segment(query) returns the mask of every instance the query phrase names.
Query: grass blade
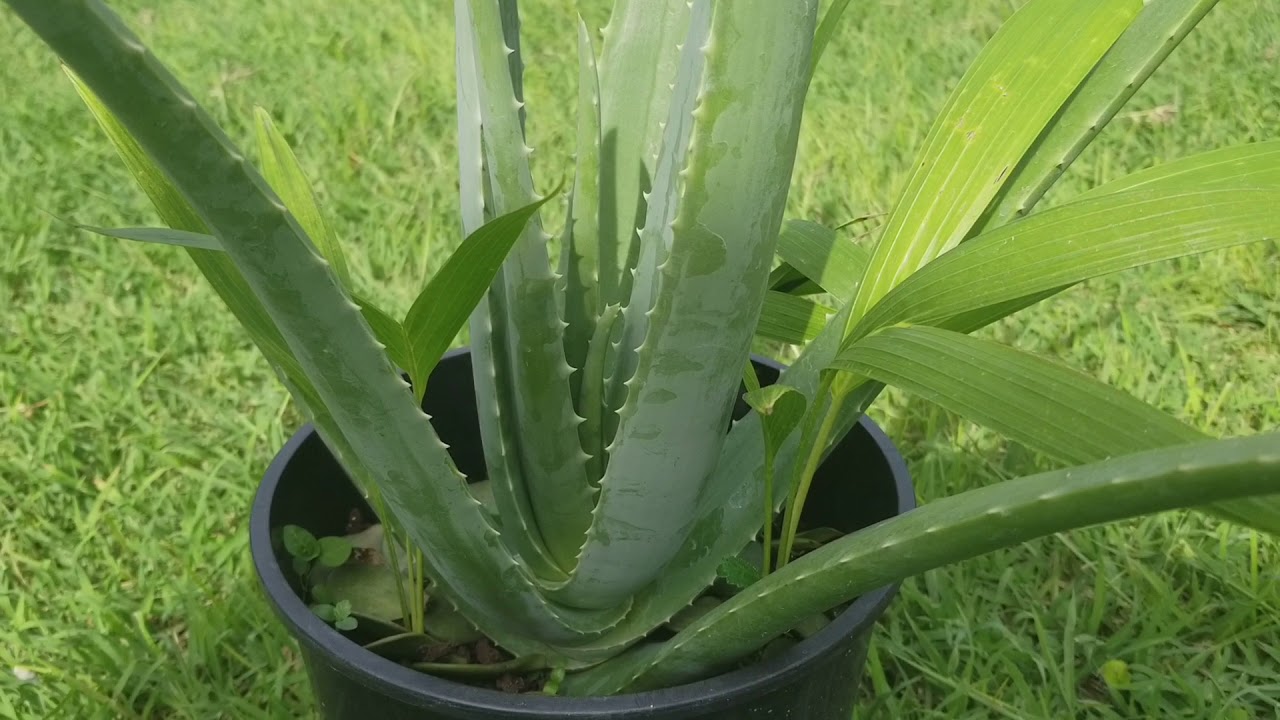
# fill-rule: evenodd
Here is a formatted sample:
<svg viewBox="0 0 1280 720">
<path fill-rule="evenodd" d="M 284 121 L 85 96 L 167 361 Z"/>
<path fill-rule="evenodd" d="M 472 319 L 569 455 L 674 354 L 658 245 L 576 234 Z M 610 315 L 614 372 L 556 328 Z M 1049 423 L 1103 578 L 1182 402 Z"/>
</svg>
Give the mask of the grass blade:
<svg viewBox="0 0 1280 720">
<path fill-rule="evenodd" d="M 1206 439 L 1203 434 L 1151 406 L 1065 366 L 994 342 L 936 328 L 895 326 L 863 339 L 841 354 L 832 366 L 901 388 L 999 432 L 1016 441 L 1068 463 L 1089 462 Z M 1274 533 L 1280 533 L 1280 496 L 1225 504 L 1208 509 L 1220 515 Z"/>
<path fill-rule="evenodd" d="M 826 545 L 793 562 L 704 615 L 667 642 L 635 659 L 625 655 L 568 678 L 563 689 L 570 694 L 634 692 L 692 681 L 721 670 L 758 649 L 809 615 L 822 613 L 865 592 L 937 568 L 1054 533 L 1174 509 L 1280 491 L 1280 434 L 1203 442 L 1132 455 L 1103 462 L 1008 481 L 944 498 Z"/>
</svg>

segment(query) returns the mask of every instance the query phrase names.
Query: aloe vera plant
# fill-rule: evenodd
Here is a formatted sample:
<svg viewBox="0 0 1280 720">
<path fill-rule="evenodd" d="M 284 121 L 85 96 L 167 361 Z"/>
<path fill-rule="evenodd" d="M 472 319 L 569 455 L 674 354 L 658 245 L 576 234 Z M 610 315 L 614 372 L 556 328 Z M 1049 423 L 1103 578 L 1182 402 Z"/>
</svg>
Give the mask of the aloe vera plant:
<svg viewBox="0 0 1280 720">
<path fill-rule="evenodd" d="M 680 684 L 740 663 L 800 622 L 881 585 L 998 548 L 1073 527 L 1190 506 L 1267 531 L 1280 531 L 1280 434 L 1213 441 L 1165 414 L 1071 369 L 967 334 L 1099 274 L 1280 236 L 1280 141 L 1210 152 L 1136 173 L 1041 212 L 1036 204 L 1216 0 L 1030 0 L 997 32 L 953 91 L 873 246 L 867 251 L 817 223 L 783 219 L 810 73 L 850 3 L 838 1 L 819 23 L 819 0 L 618 0 L 601 38 L 580 24 L 575 157 L 558 260 L 543 220 L 526 147 L 521 45 L 516 0 L 455 0 L 461 246 L 401 320 L 363 299 L 291 150 L 263 113 L 258 119 L 261 170 L 255 168 L 131 31 L 100 0 L 5 0 L 65 62 L 79 91 L 168 227 L 97 229 L 113 236 L 184 246 L 383 518 L 389 536 L 401 619 L 421 633 L 424 587 L 527 667 L 565 671 L 561 692 L 605 695 Z M 885 385 L 898 385 L 1075 467 L 966 492 L 844 537 L 800 557 L 791 551 L 810 482 L 827 449 L 851 427 Z M 468 319 L 491 508 L 467 486 L 419 405 L 433 366 Z M 783 512 L 779 549 L 760 579 L 664 641 L 652 631 L 706 592 L 722 563 L 753 542 Z M 750 395 L 760 412 L 728 425 L 755 336 L 804 346 L 775 389 Z"/>
</svg>

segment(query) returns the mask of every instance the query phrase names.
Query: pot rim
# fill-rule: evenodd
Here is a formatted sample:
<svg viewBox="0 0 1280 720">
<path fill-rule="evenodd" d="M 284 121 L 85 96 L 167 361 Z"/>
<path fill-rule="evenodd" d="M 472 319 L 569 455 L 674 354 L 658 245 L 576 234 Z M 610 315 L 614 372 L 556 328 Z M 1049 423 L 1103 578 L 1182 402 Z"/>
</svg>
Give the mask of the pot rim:
<svg viewBox="0 0 1280 720">
<path fill-rule="evenodd" d="M 273 609 L 295 636 L 305 637 L 322 652 L 326 663 L 387 695 L 419 705 L 458 712 L 502 711 L 513 717 L 556 717 L 568 719 L 607 716 L 623 719 L 659 711 L 697 710 L 703 712 L 767 692 L 805 673 L 814 660 L 834 650 L 841 639 L 870 629 L 897 593 L 899 582 L 863 594 L 823 629 L 798 644 L 759 663 L 699 681 L 657 690 L 600 697 L 573 697 L 507 693 L 458 683 L 407 668 L 358 646 L 317 617 L 294 592 L 272 548 L 270 520 L 273 501 L 285 469 L 299 449 L 317 433 L 310 422 L 296 432 L 272 460 L 255 495 L 250 516 L 250 549 L 258 581 Z M 864 415 L 857 424 L 869 435 L 888 466 L 897 494 L 897 515 L 915 508 L 914 491 L 904 459 L 880 427 Z"/>
</svg>

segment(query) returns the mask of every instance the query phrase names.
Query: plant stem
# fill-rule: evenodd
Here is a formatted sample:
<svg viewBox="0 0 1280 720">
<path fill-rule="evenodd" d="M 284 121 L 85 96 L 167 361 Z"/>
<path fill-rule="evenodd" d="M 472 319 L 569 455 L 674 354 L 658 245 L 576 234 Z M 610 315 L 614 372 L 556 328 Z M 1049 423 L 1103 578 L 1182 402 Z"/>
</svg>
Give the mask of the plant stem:
<svg viewBox="0 0 1280 720">
<path fill-rule="evenodd" d="M 517 672 L 547 669 L 545 659 L 538 655 L 530 655 L 500 663 L 490 664 L 420 663 L 414 663 L 409 666 L 416 670 L 436 675 L 451 677 L 476 678 L 495 677 L 510 672 Z"/>
<path fill-rule="evenodd" d="M 393 569 L 393 575 L 402 616 L 405 621 L 411 621 L 410 614 L 410 599 L 407 593 L 401 576 L 398 555 L 396 535 L 390 512 L 376 486 L 369 484 L 367 488 L 367 499 L 382 525 L 384 534 L 383 545 L 387 548 L 388 559 Z"/>
<path fill-rule="evenodd" d="M 410 616 L 410 630 L 419 633 L 425 632 L 425 587 L 424 556 L 420 550 L 410 545 L 406 548 L 410 573 L 411 593 Z"/>
<path fill-rule="evenodd" d="M 764 469 L 764 511 L 763 544 L 762 576 L 767 576 L 771 571 L 771 555 L 774 511 L 773 492 L 773 481 L 775 461 L 774 453 L 769 445 L 766 429 Z"/>
<path fill-rule="evenodd" d="M 777 560 L 777 567 L 781 569 L 790 559 L 802 511 L 814 476 L 823 456 L 847 392 L 833 392 L 832 379 L 829 375 L 822 382 L 816 395 L 811 415 L 807 418 L 799 450 L 802 454 L 807 446 L 807 453 L 798 477 L 794 479 L 784 518 L 782 541 Z M 823 400 L 828 394 L 832 398 L 830 404 L 823 413 Z"/>
</svg>

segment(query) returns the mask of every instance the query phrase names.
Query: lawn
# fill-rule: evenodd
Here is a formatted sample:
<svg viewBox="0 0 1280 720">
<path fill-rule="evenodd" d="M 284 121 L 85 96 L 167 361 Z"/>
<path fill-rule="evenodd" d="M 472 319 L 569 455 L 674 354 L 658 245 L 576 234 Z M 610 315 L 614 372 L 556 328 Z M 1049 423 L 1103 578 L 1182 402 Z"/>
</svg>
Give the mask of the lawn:
<svg viewBox="0 0 1280 720">
<path fill-rule="evenodd" d="M 181 252 L 79 235 L 54 216 L 100 225 L 138 225 L 156 222 L 50 56 L 6 9 L 0 17 L 0 408 L 0 718 L 290 718 L 310 716 L 310 692 L 296 652 L 258 595 L 247 552 L 247 508 L 257 480 L 278 445 L 302 422 L 270 372 Z M 1173 514 L 1064 534 L 910 580 L 875 638 L 859 719 L 1060 718 L 1273 720 L 1280 716 L 1280 541 L 1194 514 Z M 117 3 L 125 17 L 246 147 L 253 104 L 267 107 L 294 143 L 353 262 L 360 287 L 383 305 L 403 309 L 457 238 L 451 2 L 129 0 Z M 1272 242 L 1086 283 L 987 332 L 1015 345 L 1059 358 L 1217 435 L 1247 434 L 1280 427 L 1280 249 Z M 1015 3 L 1008 0 L 862 0 L 854 4 L 814 83 L 789 214 L 833 224 L 885 211 L 947 90 Z M 1073 168 L 1049 202 L 1136 169 L 1222 145 L 1280 137 L 1280 6 L 1273 0 L 1225 0 Z M 923 500 L 1048 466 L 1043 459 L 919 401 L 891 393 L 874 410 L 908 455 Z M 525 2 L 527 82 L 536 177 L 545 188 L 568 173 L 573 91 L 573 2 Z M 1128 689 L 1109 687 L 1100 668 L 1127 666 Z M 591 0 L 583 11 L 595 27 L 605 20 L 605 0 Z"/>
</svg>

